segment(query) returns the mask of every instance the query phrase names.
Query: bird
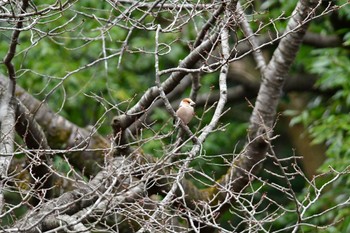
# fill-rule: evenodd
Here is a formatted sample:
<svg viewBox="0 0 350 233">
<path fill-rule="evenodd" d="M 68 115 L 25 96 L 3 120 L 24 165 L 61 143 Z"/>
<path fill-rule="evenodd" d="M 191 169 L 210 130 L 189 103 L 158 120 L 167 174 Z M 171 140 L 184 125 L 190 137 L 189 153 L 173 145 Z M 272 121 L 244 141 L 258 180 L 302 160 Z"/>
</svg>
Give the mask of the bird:
<svg viewBox="0 0 350 233">
<path fill-rule="evenodd" d="M 176 111 L 176 115 L 186 126 L 190 122 L 195 114 L 194 110 L 195 102 L 193 101 L 189 98 L 185 98 L 180 102 L 178 110 Z"/>
</svg>

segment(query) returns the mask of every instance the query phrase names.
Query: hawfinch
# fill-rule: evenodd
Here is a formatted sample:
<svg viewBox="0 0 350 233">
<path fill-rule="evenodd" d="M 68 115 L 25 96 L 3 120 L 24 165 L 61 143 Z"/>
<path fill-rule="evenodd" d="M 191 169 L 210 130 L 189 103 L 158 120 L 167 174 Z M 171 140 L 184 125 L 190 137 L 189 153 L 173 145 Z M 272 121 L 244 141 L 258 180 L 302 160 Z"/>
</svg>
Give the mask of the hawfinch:
<svg viewBox="0 0 350 233">
<path fill-rule="evenodd" d="M 178 110 L 176 111 L 176 115 L 181 119 L 183 123 L 187 125 L 190 122 L 194 115 L 194 110 L 193 106 L 195 105 L 195 101 L 194 103 L 190 98 L 184 98 L 180 103 Z"/>
</svg>

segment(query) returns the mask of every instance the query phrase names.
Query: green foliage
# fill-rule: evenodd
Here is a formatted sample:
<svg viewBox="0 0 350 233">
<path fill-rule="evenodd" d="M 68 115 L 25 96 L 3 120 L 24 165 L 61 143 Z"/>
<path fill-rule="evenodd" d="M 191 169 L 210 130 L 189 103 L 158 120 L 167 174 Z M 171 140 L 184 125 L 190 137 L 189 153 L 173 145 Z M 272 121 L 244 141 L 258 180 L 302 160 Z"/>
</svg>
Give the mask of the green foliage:
<svg viewBox="0 0 350 233">
<path fill-rule="evenodd" d="M 350 153 L 348 149 L 350 146 L 350 124 L 348 114 L 350 107 L 350 85 L 349 81 L 350 71 L 350 60 L 346 50 L 338 49 L 324 49 L 314 50 L 311 54 L 312 56 L 307 67 L 311 72 L 321 76 L 317 84 L 321 90 L 330 94 L 329 97 L 319 96 L 315 97 L 313 101 L 309 103 L 309 108 L 293 119 L 292 123 L 297 123 L 302 122 L 308 129 L 311 135 L 314 138 L 313 143 L 326 143 L 328 146 L 327 152 L 328 160 L 323 166 L 324 170 L 328 170 L 329 165 L 338 170 L 342 170 L 348 166 Z"/>
<path fill-rule="evenodd" d="M 308 107 L 292 119 L 292 124 L 301 123 L 305 125 L 313 139 L 313 143 L 327 145 L 327 159 L 321 167 L 319 172 L 327 172 L 331 168 L 346 174 L 349 172 L 350 150 L 350 123 L 349 119 L 350 101 L 350 63 L 349 52 L 342 48 L 325 48 L 327 49 L 308 50 L 310 55 L 303 58 L 305 70 L 320 76 L 316 86 L 325 94 L 314 96 Z M 350 181 L 349 176 L 342 176 L 322 193 L 320 197 L 311 207 L 306 213 L 307 217 L 318 213 L 319 217 L 311 218 L 309 223 L 321 226 L 327 226 L 321 232 L 348 232 L 350 219 L 349 214 L 349 209 L 344 206 L 319 214 L 330 207 L 339 205 L 345 201 L 348 197 L 349 190 L 347 185 Z M 315 232 L 315 228 L 306 225 L 302 227 L 302 232 Z M 320 181 L 326 182 L 329 179 L 321 176 Z M 310 193 L 306 190 L 300 196 Z M 348 41 L 348 35 L 347 33 L 344 40 Z"/>
<path fill-rule="evenodd" d="M 53 160 L 53 164 L 56 169 L 63 174 L 68 174 L 66 173 L 71 172 L 71 168 L 68 163 L 67 161 L 66 161 L 62 158 L 58 156 L 55 156 Z"/>
<path fill-rule="evenodd" d="M 347 20 L 350 20 L 350 8 L 345 4 L 348 4 L 348 0 L 338 0 L 336 1 L 338 5 L 346 6 L 339 9 L 338 13 L 340 18 L 343 18 Z"/>
<path fill-rule="evenodd" d="M 287 13 L 285 14 L 289 16 L 295 7 L 296 3 L 296 1 L 275 0 L 274 0 L 266 0 L 268 1 L 263 1 L 263 3 L 261 5 L 261 9 L 264 10 L 269 10 L 272 14 L 274 16 L 278 16 L 283 12 Z M 281 10 L 282 8 L 283 10 L 283 11 Z M 270 17 L 273 18 L 275 17 Z M 274 15 L 275 14 L 277 15 Z"/>
</svg>

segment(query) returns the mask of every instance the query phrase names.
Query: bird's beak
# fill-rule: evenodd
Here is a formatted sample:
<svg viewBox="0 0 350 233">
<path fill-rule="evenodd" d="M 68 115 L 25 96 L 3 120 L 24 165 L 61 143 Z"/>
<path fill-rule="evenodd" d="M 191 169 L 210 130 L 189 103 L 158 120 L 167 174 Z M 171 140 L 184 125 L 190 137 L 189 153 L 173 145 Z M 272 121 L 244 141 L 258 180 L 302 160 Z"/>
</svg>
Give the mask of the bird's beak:
<svg viewBox="0 0 350 233">
<path fill-rule="evenodd" d="M 195 106 L 197 104 L 195 102 L 191 102 L 190 105 L 191 106 Z"/>
</svg>

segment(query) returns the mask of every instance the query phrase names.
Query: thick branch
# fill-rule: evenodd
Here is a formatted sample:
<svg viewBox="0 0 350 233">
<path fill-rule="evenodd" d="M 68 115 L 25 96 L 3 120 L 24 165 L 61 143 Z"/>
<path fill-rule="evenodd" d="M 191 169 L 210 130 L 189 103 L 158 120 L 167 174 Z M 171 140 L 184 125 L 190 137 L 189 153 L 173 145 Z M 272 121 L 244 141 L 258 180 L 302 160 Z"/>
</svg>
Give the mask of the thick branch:
<svg viewBox="0 0 350 233">
<path fill-rule="evenodd" d="M 5 57 L 3 62 L 7 69 L 9 77 L 7 88 L 1 96 L 0 105 L 0 154 L 1 152 L 0 161 L 0 212 L 2 209 L 4 204 L 3 193 L 5 183 L 4 182 L 7 177 L 7 171 L 12 158 L 12 154 L 14 149 L 14 130 L 15 120 L 14 99 L 16 83 L 16 78 L 14 65 L 12 64 L 12 60 L 15 55 L 19 37 L 20 31 L 23 25 L 22 19 L 24 18 L 20 18 L 16 25 L 16 30 L 13 32 L 9 49 Z M 21 7 L 21 13 L 25 12 L 25 11 L 28 6 L 28 0 L 23 0 L 23 3 Z"/>
<path fill-rule="evenodd" d="M 14 147 L 14 134 L 15 116 L 14 103 L 14 99 L 15 98 L 11 97 L 7 105 L 5 111 L 6 109 L 5 115 L 2 111 L 1 114 L 2 114 L 0 124 L 1 122 L 0 135 L 0 213 L 3 208 L 5 203 L 3 194 L 5 185 L 7 178 L 7 172 L 13 155 Z"/>
<path fill-rule="evenodd" d="M 338 47 L 342 46 L 342 40 L 336 35 L 323 35 L 310 32 L 307 32 L 304 37 L 303 43 L 305 44 L 319 48 Z"/>
<path fill-rule="evenodd" d="M 28 149 L 33 150 L 33 154 L 38 155 L 28 159 L 28 163 L 34 164 L 31 167 L 30 171 L 33 176 L 32 182 L 35 183 L 34 191 L 40 190 L 38 197 L 50 198 L 52 191 L 52 175 L 50 171 L 49 166 L 51 166 L 51 159 L 46 153 L 50 151 L 50 148 L 47 141 L 46 137 L 39 124 L 35 120 L 27 108 L 19 101 L 15 98 L 16 104 L 16 131 L 26 144 Z M 39 199 L 35 196 L 32 200 L 32 204 L 35 205 L 39 203 Z M 35 160 L 35 162 L 32 163 L 32 160 Z M 37 161 L 38 157 L 39 161 Z"/>
<path fill-rule="evenodd" d="M 109 200 L 110 196 L 115 196 L 115 201 L 119 201 L 114 205 L 118 205 L 135 200 L 138 196 L 143 196 L 144 188 L 141 182 L 130 178 L 126 178 L 133 170 L 134 165 L 132 161 L 123 161 L 126 159 L 119 157 L 111 161 L 111 162 L 109 167 L 97 174 L 90 182 L 86 183 L 82 180 L 78 181 L 78 188 L 70 192 L 67 192 L 58 198 L 52 200 L 39 206 L 26 214 L 26 216 L 16 223 L 13 230 L 24 232 L 33 233 L 46 231 L 54 229 L 58 231 L 60 229 L 65 229 L 66 227 L 78 224 L 93 211 L 105 211 L 98 208 L 98 204 L 105 200 Z M 81 219 L 76 222 L 71 222 L 67 223 L 61 220 L 63 216 L 68 215 L 73 216 L 84 208 L 88 208 L 89 210 L 84 216 L 78 215 Z"/>
<path fill-rule="evenodd" d="M 302 42 L 303 37 L 316 6 L 317 1 L 310 1 L 302 0 L 298 2 L 292 17 L 289 21 L 286 31 L 287 35 L 282 38 L 276 50 L 263 75 L 263 81 L 261 85 L 250 121 L 248 141 L 247 146 L 228 172 L 219 182 L 223 187 L 231 187 L 232 192 L 241 192 L 244 187 L 249 183 L 251 174 L 257 171 L 261 162 L 265 158 L 276 114 L 277 107 L 284 83 L 290 67 Z M 230 182 L 234 184 L 231 186 Z"/>
<path fill-rule="evenodd" d="M 75 167 L 85 171 L 85 174 L 89 175 L 98 173 L 99 167 L 95 164 L 102 164 L 104 160 L 104 150 L 110 147 L 107 140 L 101 136 L 94 130 L 90 130 L 81 128 L 50 110 L 46 104 L 36 99 L 24 90 L 18 86 L 16 88 L 16 95 L 19 99 L 28 109 L 34 115 L 34 119 L 42 128 L 46 134 L 47 140 L 51 149 L 66 149 L 72 153 L 68 157 L 70 161 Z M 0 86 L 6 86 L 6 79 L 0 75 Z M 62 148 L 62 145 L 66 145 L 66 147 Z"/>
</svg>

